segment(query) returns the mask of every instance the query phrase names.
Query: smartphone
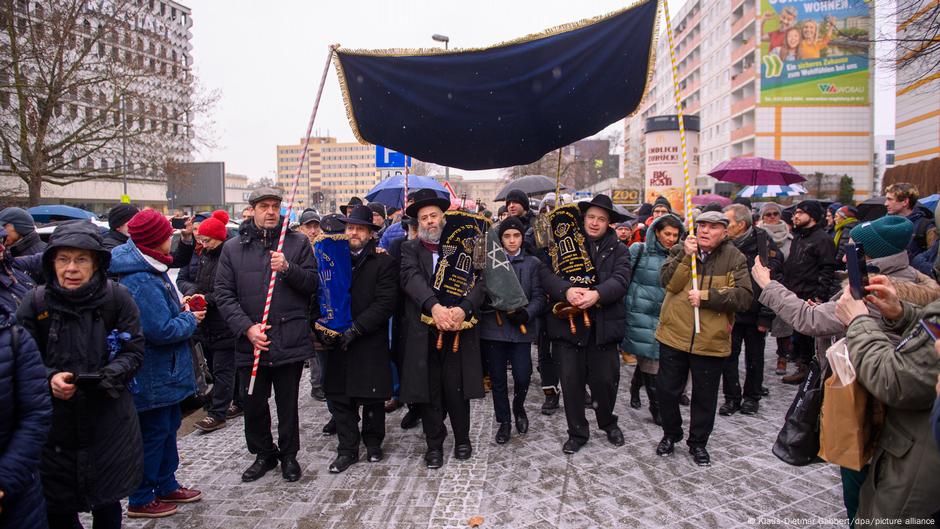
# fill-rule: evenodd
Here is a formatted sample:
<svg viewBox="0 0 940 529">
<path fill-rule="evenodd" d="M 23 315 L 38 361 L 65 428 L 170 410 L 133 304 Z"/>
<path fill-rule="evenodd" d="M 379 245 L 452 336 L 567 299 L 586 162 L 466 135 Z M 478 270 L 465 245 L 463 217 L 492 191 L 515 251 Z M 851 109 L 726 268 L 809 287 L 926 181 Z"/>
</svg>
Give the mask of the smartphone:
<svg viewBox="0 0 940 529">
<path fill-rule="evenodd" d="M 853 298 L 857 300 L 863 299 L 867 293 L 866 288 L 869 283 L 868 273 L 865 261 L 865 255 L 863 246 L 858 243 L 851 242 L 847 245 L 846 252 L 846 266 L 848 274 L 850 292 Z"/>
<path fill-rule="evenodd" d="M 84 374 L 80 374 L 73 376 L 73 380 L 72 383 L 77 385 L 90 384 L 97 384 L 103 380 L 103 376 L 99 373 L 86 373 Z"/>
<path fill-rule="evenodd" d="M 920 325 L 935 342 L 940 338 L 940 323 L 935 322 L 925 319 L 921 319 L 919 323 Z"/>
<path fill-rule="evenodd" d="M 171 225 L 173 229 L 180 229 L 178 230 L 184 229 L 189 218 L 185 217 L 178 218 L 174 216 L 171 220 Z"/>
<path fill-rule="evenodd" d="M 207 304 L 204 296 L 196 294 L 198 295 L 194 295 L 189 299 L 188 304 L 191 311 L 196 312 L 202 311 L 206 310 Z"/>
</svg>

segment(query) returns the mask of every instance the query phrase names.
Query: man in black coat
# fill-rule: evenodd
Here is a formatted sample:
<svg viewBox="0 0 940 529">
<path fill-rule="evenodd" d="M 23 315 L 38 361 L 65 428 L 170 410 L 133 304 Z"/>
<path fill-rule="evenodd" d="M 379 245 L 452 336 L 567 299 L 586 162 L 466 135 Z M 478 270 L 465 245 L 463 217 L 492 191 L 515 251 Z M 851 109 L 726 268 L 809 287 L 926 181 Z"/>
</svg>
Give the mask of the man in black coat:
<svg viewBox="0 0 940 529">
<path fill-rule="evenodd" d="M 107 221 L 110 229 L 103 236 L 103 246 L 110 251 L 116 247 L 126 243 L 129 239 L 127 224 L 139 212 L 138 208 L 129 204 L 122 203 L 112 207 L 107 216 Z"/>
<path fill-rule="evenodd" d="M 258 188 L 251 193 L 249 202 L 253 208 L 253 219 L 242 223 L 238 236 L 224 243 L 216 274 L 215 296 L 220 312 L 237 338 L 236 361 L 244 406 L 246 439 L 249 451 L 257 456 L 255 462 L 242 474 L 242 481 L 255 481 L 281 462 L 283 479 L 294 482 L 300 478 L 301 469 L 296 460 L 299 444 L 298 392 L 304 362 L 315 354 L 308 336 L 310 303 L 318 284 L 315 258 L 305 235 L 291 231 L 286 234 L 282 253 L 275 251 L 283 224 L 280 214 L 281 191 L 269 188 Z M 261 325 L 271 271 L 277 273 L 267 329 Z M 278 416 L 278 445 L 273 444 L 269 403 L 273 385 Z M 252 370 L 254 349 L 260 350 L 260 362 L 252 396 L 247 394 Z"/>
<path fill-rule="evenodd" d="M 608 440 L 615 446 L 623 446 L 624 438 L 613 412 L 619 380 L 620 358 L 617 347 L 625 335 L 625 307 L 623 301 L 631 275 L 631 264 L 626 246 L 620 243 L 615 234 L 609 227 L 610 223 L 626 220 L 621 214 L 614 210 L 612 202 L 606 195 L 598 195 L 590 201 L 580 203 L 589 256 L 595 268 L 596 283 L 588 288 L 576 286 L 552 272 L 549 267 L 543 267 L 541 281 L 552 303 L 564 302 L 588 312 L 591 324 L 587 329 L 581 317 L 575 317 L 576 333 L 572 335 L 567 318 L 561 319 L 551 314 L 547 316 L 547 333 L 552 342 L 553 354 L 560 367 L 560 376 L 569 436 L 563 447 L 563 453 L 574 454 L 588 441 L 590 430 L 585 415 L 585 383 L 589 386 L 599 427 L 606 432 Z"/>
<path fill-rule="evenodd" d="M 418 239 L 405 241 L 401 246 L 401 285 L 407 298 L 402 321 L 405 339 L 400 398 L 405 402 L 418 404 L 428 447 L 425 457 L 427 468 L 435 469 L 443 466 L 443 444 L 446 434 L 444 414 L 449 416 L 455 440 L 454 456 L 458 459 L 469 459 L 472 454 L 469 432 L 470 426 L 470 408 L 468 399 L 483 398 L 482 365 L 478 328 L 461 330 L 459 348 L 455 354 L 451 349 L 454 333 L 464 321 L 472 319 L 483 303 L 485 294 L 482 278 L 478 278 L 470 292 L 457 307 L 445 307 L 440 304 L 431 286 L 438 258 L 438 248 L 445 221 L 443 212 L 449 207 L 449 201 L 438 197 L 432 190 L 419 190 L 415 195 L 415 201 L 405 212 L 420 223 Z M 437 335 L 443 330 L 449 335 L 442 350 L 436 348 Z M 421 321 L 422 313 L 434 319 L 437 332 Z"/>
<path fill-rule="evenodd" d="M 836 250 L 831 237 L 826 233 L 824 219 L 825 211 L 820 203 L 814 200 L 804 200 L 797 205 L 793 215 L 793 239 L 789 255 L 784 265 L 783 284 L 788 289 L 804 300 L 816 303 L 822 303 L 830 299 L 835 282 L 834 275 L 836 266 L 835 259 Z M 797 361 L 798 369 L 796 373 L 782 377 L 782 382 L 789 384 L 799 384 L 807 377 L 809 363 L 815 352 L 815 341 L 813 337 L 794 332 L 793 337 L 793 353 Z"/>
<path fill-rule="evenodd" d="M 725 359 L 722 371 L 722 380 L 725 402 L 719 409 L 719 415 L 729 416 L 739 411 L 747 416 L 757 414 L 762 393 L 765 341 L 775 315 L 769 308 L 759 303 L 760 287 L 754 284 L 754 297 L 748 310 L 736 313 L 732 330 L 731 355 Z M 753 267 L 756 258 L 769 261 L 763 265 L 769 267 L 776 278 L 782 277 L 783 255 L 766 230 L 754 226 L 750 208 L 737 202 L 723 209 L 729 220 L 728 235 L 735 247 L 746 257 L 749 269 Z M 745 378 L 742 403 L 742 389 L 739 379 L 739 360 L 743 344 L 745 352 Z"/>
<path fill-rule="evenodd" d="M 329 466 L 330 473 L 341 473 L 358 460 L 360 439 L 366 446 L 368 462 L 379 462 L 383 457 L 381 445 L 385 434 L 384 401 L 391 396 L 391 375 L 388 330 L 388 322 L 396 306 L 398 272 L 395 259 L 386 253 L 377 253 L 374 237 L 380 226 L 373 224 L 372 210 L 367 206 L 352 207 L 348 217 L 343 219 L 352 257 L 352 286 L 350 290 L 350 302 L 352 325 L 339 337 L 322 332 L 320 338 L 326 346 L 325 391 L 330 401 L 338 435 L 337 457 Z M 362 412 L 362 430 L 358 426 L 360 407 Z"/>
</svg>

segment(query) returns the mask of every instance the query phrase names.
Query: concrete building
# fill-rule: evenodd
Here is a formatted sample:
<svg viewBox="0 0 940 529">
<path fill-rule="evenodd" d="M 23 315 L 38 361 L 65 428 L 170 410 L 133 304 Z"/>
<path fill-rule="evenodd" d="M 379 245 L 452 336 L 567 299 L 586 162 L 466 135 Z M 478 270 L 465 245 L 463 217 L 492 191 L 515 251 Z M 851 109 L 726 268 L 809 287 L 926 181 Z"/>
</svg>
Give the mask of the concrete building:
<svg viewBox="0 0 940 529">
<path fill-rule="evenodd" d="M 122 21 L 106 20 L 99 15 L 97 4 L 82 9 L 81 29 L 76 30 L 76 36 L 88 35 L 105 23 L 113 34 L 98 41 L 95 60 L 82 63 L 80 77 L 71 81 L 75 87 L 83 79 L 118 64 L 136 68 L 126 100 L 106 83 L 97 82 L 68 93 L 55 116 L 57 121 L 51 129 L 56 135 L 75 127 L 76 120 L 87 122 L 89 115 L 107 119 L 105 127 L 122 124 L 121 113 L 134 141 L 127 140 L 124 150 L 120 140 L 111 139 L 103 148 L 82 147 L 83 154 L 65 153 L 63 161 L 73 156 L 81 157 L 65 168 L 91 172 L 95 179 L 59 186 L 43 182 L 41 202 L 71 204 L 102 213 L 120 201 L 124 191 L 122 175 L 127 174 L 127 194 L 135 205 L 165 208 L 167 204 L 166 174 L 174 164 L 157 165 L 155 160 L 192 161 L 192 116 L 189 108 L 192 94 L 191 77 L 192 21 L 190 8 L 171 0 L 140 0 L 134 8 L 133 19 Z M 46 1 L 20 0 L 14 3 L 17 14 L 27 12 L 36 25 L 53 11 Z M 22 180 L 9 172 L 11 161 L 0 156 L 0 186 L 23 196 L 28 194 Z M 13 119 L 16 113 L 10 99 L 16 95 L 0 89 L 0 119 Z M 9 47 L 3 43 L 9 38 L 4 30 L 0 35 L 0 59 Z M 7 73 L 0 73 L 0 86 L 8 84 Z M 147 131 L 146 135 L 136 134 L 138 130 Z"/>
<path fill-rule="evenodd" d="M 240 214 L 241 210 L 249 205 L 248 200 L 250 194 L 249 179 L 247 175 L 225 173 L 225 205 L 230 214 L 234 213 L 236 216 Z"/>
<path fill-rule="evenodd" d="M 897 71 L 895 143 L 896 151 L 895 161 L 898 166 L 920 162 L 940 157 L 940 71 L 924 71 L 923 66 L 933 65 L 935 61 L 921 61 L 926 64 L 899 67 Z M 907 38 L 920 39 L 925 38 L 925 24 L 937 24 L 935 19 L 931 22 L 927 20 L 935 11 L 931 6 L 936 5 L 926 0 L 919 2 L 904 2 L 909 11 L 898 15 L 897 38 L 900 42 Z"/>
<path fill-rule="evenodd" d="M 672 17 L 680 94 L 685 113 L 701 117 L 700 150 L 701 173 L 695 180 L 696 193 L 712 192 L 717 182 L 706 174 L 720 162 L 737 156 L 757 156 L 787 160 L 804 174 L 820 173 L 853 176 L 858 200 L 868 197 L 872 188 L 872 117 L 868 89 L 867 55 L 834 37 L 825 49 L 829 56 L 816 61 L 779 59 L 779 55 L 768 53 L 770 28 L 761 18 L 761 3 L 754 0 L 690 0 Z M 644 125 L 650 116 L 675 114 L 675 96 L 667 37 L 664 33 L 659 38 L 654 73 L 648 95 L 634 115 L 626 119 L 624 133 L 624 177 L 630 179 L 644 173 Z M 840 13 L 835 28 L 851 28 L 856 32 L 867 32 L 869 18 L 860 13 Z M 806 72 L 808 80 L 794 98 L 792 85 L 762 84 L 762 77 L 779 83 L 781 73 L 786 79 Z M 814 76 L 831 71 L 832 78 L 840 81 L 816 82 Z M 842 78 L 852 74 L 850 86 L 843 86 Z M 770 13 L 775 29 L 780 14 Z"/>
<path fill-rule="evenodd" d="M 884 187 L 883 182 L 886 171 L 894 166 L 896 157 L 895 144 L 895 140 L 894 136 L 886 135 L 877 135 L 875 138 L 875 152 L 873 161 L 874 175 L 874 179 L 872 191 L 874 195 L 880 195 L 881 191 Z"/>
<path fill-rule="evenodd" d="M 344 205 L 354 196 L 363 197 L 380 180 L 380 174 L 375 165 L 376 160 L 375 145 L 363 145 L 356 142 L 338 142 L 334 137 L 316 137 L 311 138 L 306 160 L 301 170 L 301 177 L 298 184 L 298 192 L 297 206 L 318 208 L 323 213 L 337 211 L 340 205 Z M 303 138 L 296 145 L 277 145 L 277 185 L 289 192 L 300 162 L 303 143 Z"/>
<path fill-rule="evenodd" d="M 459 174 L 450 173 L 450 183 L 454 190 L 459 196 L 465 194 L 467 198 L 478 202 L 482 201 L 489 209 L 494 211 L 502 204 L 495 201 L 496 196 L 506 183 L 504 179 L 500 178 L 468 179 Z M 436 180 L 443 182 L 444 178 L 437 175 Z"/>
</svg>

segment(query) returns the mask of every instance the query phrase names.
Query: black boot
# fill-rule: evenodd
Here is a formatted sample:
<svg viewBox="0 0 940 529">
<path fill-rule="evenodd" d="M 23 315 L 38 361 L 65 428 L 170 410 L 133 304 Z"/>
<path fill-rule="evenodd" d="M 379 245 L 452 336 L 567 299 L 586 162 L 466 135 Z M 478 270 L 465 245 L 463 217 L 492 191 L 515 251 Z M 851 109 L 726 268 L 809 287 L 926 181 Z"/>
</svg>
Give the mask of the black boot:
<svg viewBox="0 0 940 529">
<path fill-rule="evenodd" d="M 640 389 L 644 382 L 642 373 L 639 368 L 636 368 L 630 382 L 630 407 L 636 409 L 640 409 L 642 406 L 640 395 Z"/>
<path fill-rule="evenodd" d="M 658 398 L 658 385 L 657 376 L 643 372 L 643 385 L 646 389 L 647 396 L 649 401 L 649 410 L 655 424 L 661 426 L 662 422 Z"/>
</svg>

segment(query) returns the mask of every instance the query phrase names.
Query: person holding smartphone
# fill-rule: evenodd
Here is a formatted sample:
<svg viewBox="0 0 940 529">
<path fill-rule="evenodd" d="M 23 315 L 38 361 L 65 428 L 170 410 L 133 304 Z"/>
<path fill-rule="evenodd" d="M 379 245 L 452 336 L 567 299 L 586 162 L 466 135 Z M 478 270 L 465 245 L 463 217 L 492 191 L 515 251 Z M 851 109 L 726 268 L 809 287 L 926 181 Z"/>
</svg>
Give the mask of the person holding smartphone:
<svg viewBox="0 0 940 529">
<path fill-rule="evenodd" d="M 120 500 L 131 494 L 141 481 L 143 465 L 141 433 L 128 385 L 138 372 L 144 357 L 144 344 L 138 308 L 128 289 L 109 280 L 105 274 L 111 258 L 95 225 L 84 221 L 73 221 L 57 226 L 41 259 L 48 282 L 26 294 L 17 312 L 18 320 L 36 341 L 45 367 L 47 384 L 52 396 L 52 427 L 42 451 L 40 473 L 50 529 L 77 527 L 79 512 L 91 512 L 96 529 L 120 527 L 122 515 Z M 111 333 L 126 333 L 119 347 L 108 347 Z"/>
<path fill-rule="evenodd" d="M 940 376 L 940 359 L 937 354 L 936 336 L 933 332 L 940 320 L 940 299 L 922 307 L 902 301 L 895 286 L 884 276 L 872 276 L 864 300 L 855 300 L 847 288 L 837 302 L 836 315 L 846 327 L 847 345 L 859 384 L 884 406 L 885 414 L 876 452 L 870 465 L 871 470 L 860 491 L 857 520 L 931 518 L 940 508 L 940 456 L 934 443 L 930 417 L 936 394 L 935 384 Z M 875 307 L 881 313 L 881 320 L 872 316 L 869 306 Z M 892 333 L 899 333 L 902 339 L 898 343 L 890 337 Z"/>
<path fill-rule="evenodd" d="M 191 311 L 187 304 L 181 307 L 178 292 L 167 274 L 168 267 L 175 261 L 169 252 L 173 230 L 168 220 L 161 213 L 146 209 L 134 216 L 128 224 L 130 242 L 113 249 L 109 273 L 118 277 L 121 284 L 129 290 L 139 308 L 145 353 L 137 379 L 141 390 L 133 396 L 143 440 L 144 460 L 143 477 L 128 501 L 128 517 L 156 518 L 176 514 L 178 503 L 189 503 L 201 500 L 202 492 L 181 486 L 174 476 L 179 464 L 176 435 L 181 423 L 180 403 L 196 391 L 190 339 L 205 315 L 205 311 Z"/>
</svg>

